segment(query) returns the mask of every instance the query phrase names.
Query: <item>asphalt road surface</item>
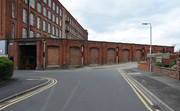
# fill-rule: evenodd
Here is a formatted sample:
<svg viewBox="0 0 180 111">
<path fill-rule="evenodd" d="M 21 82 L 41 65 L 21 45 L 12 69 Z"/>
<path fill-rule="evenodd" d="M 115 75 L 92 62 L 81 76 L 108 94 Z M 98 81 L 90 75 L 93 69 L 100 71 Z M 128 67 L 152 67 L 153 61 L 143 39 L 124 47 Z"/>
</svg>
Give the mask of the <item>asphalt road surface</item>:
<svg viewBox="0 0 180 111">
<path fill-rule="evenodd" d="M 118 66 L 114 67 L 106 67 L 88 68 L 69 70 L 64 70 L 30 71 L 16 71 L 14 77 L 28 77 L 26 76 L 34 77 L 48 77 L 56 79 L 58 82 L 56 85 L 44 91 L 24 100 L 10 106 L 4 109 L 3 111 L 148 111 L 147 107 L 144 104 L 133 90 L 131 87 L 123 77 L 118 71 L 118 69 L 129 67 L 133 67 L 134 63 L 131 64 Z"/>
</svg>

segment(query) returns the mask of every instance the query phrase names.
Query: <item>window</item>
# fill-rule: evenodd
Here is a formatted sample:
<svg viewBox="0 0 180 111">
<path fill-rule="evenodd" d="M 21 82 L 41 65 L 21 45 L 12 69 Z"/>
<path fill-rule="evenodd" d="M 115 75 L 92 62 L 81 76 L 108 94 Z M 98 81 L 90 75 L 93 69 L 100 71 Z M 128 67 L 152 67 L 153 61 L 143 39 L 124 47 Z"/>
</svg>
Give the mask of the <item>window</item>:
<svg viewBox="0 0 180 111">
<path fill-rule="evenodd" d="M 51 0 L 48 0 L 48 6 L 51 7 Z"/>
<path fill-rule="evenodd" d="M 22 38 L 27 38 L 27 29 L 23 28 L 22 31 Z"/>
<path fill-rule="evenodd" d="M 12 18 L 15 18 L 15 2 L 12 2 Z"/>
<path fill-rule="evenodd" d="M 59 30 L 60 29 L 56 28 L 56 35 L 58 38 L 59 34 Z"/>
<path fill-rule="evenodd" d="M 53 9 L 55 12 L 55 3 L 53 1 Z"/>
<path fill-rule="evenodd" d="M 46 21 L 43 21 L 43 31 L 46 31 Z"/>
<path fill-rule="evenodd" d="M 55 21 L 55 15 L 53 13 L 52 20 L 54 23 Z"/>
<path fill-rule="evenodd" d="M 43 7 L 43 15 L 46 16 L 46 9 L 47 8 Z"/>
<path fill-rule="evenodd" d="M 59 22 L 58 17 L 56 17 L 56 23 L 58 26 Z"/>
<path fill-rule="evenodd" d="M 51 11 L 48 10 L 48 19 L 52 20 L 51 19 Z"/>
<path fill-rule="evenodd" d="M 56 13 L 59 14 L 59 8 L 60 7 L 56 6 Z"/>
<path fill-rule="evenodd" d="M 60 32 L 59 37 L 62 38 L 62 30 L 60 30 Z"/>
<path fill-rule="evenodd" d="M 35 0 L 30 0 L 30 6 L 33 8 L 35 8 Z"/>
<path fill-rule="evenodd" d="M 37 18 L 37 28 L 40 29 L 41 29 L 41 20 L 38 16 Z"/>
<path fill-rule="evenodd" d="M 23 3 L 28 4 L 28 1 L 26 0 L 22 0 Z"/>
<path fill-rule="evenodd" d="M 53 26 L 52 29 L 52 35 L 55 35 L 55 26 Z"/>
<path fill-rule="evenodd" d="M 41 12 L 41 5 L 38 1 L 37 6 L 37 10 L 40 14 Z"/>
<path fill-rule="evenodd" d="M 60 9 L 60 16 L 62 16 L 62 9 Z"/>
<path fill-rule="evenodd" d="M 12 26 L 12 34 L 11 35 L 13 39 L 14 37 L 15 27 L 13 23 Z"/>
<path fill-rule="evenodd" d="M 34 14 L 31 13 L 30 16 L 30 25 L 33 26 L 34 26 Z"/>
<path fill-rule="evenodd" d="M 41 37 L 41 34 L 39 33 L 38 32 L 36 36 L 37 38 Z"/>
<path fill-rule="evenodd" d="M 59 24 L 61 28 L 62 24 L 61 17 L 59 21 L 60 23 Z"/>
<path fill-rule="evenodd" d="M 51 33 L 51 24 L 48 24 L 48 33 Z"/>
<path fill-rule="evenodd" d="M 34 32 L 32 31 L 30 31 L 30 38 L 33 38 L 34 36 Z"/>
<path fill-rule="evenodd" d="M 23 21 L 26 25 L 27 21 L 27 10 L 25 9 L 23 9 Z"/>
<path fill-rule="evenodd" d="M 47 0 L 43 0 L 45 4 L 47 4 Z"/>
</svg>

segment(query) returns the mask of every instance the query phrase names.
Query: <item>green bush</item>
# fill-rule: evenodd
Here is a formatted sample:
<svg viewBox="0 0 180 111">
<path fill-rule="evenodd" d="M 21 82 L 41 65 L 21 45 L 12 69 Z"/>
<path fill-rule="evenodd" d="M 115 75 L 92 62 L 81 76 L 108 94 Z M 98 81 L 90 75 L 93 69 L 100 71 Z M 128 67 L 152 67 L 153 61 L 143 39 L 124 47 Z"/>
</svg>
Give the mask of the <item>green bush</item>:
<svg viewBox="0 0 180 111">
<path fill-rule="evenodd" d="M 175 65 L 171 67 L 171 69 L 175 69 L 176 71 L 176 65 Z"/>
<path fill-rule="evenodd" d="M 175 65 L 176 65 L 176 59 L 174 59 L 174 61 L 169 64 L 169 66 L 170 68 Z"/>
<path fill-rule="evenodd" d="M 12 77 L 13 75 L 14 70 L 14 66 L 13 62 L 6 57 L 0 57 L 0 80 L 4 80 Z"/>
<path fill-rule="evenodd" d="M 164 65 L 160 62 L 158 62 L 157 61 L 156 66 L 162 66 Z"/>
</svg>

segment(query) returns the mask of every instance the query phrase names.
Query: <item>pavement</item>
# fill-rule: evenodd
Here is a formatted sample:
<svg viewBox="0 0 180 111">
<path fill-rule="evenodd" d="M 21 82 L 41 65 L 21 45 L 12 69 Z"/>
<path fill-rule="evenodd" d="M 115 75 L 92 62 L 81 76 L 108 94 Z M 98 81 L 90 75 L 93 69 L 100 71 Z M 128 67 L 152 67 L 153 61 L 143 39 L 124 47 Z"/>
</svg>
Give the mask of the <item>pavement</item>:
<svg viewBox="0 0 180 111">
<path fill-rule="evenodd" d="M 0 103 L 1 103 L 9 99 L 11 99 L 18 96 L 28 92 L 36 89 L 42 86 L 43 86 L 49 82 L 49 80 L 48 79 L 33 77 L 15 77 L 0 83 Z"/>
<path fill-rule="evenodd" d="M 154 73 L 147 72 L 139 69 L 137 68 L 133 68 L 129 69 L 125 69 L 124 71 L 134 79 L 140 83 L 145 88 L 151 92 L 152 96 L 156 96 L 154 97 L 157 98 L 158 101 L 164 104 L 164 103 L 170 107 L 170 109 L 172 108 L 173 110 L 178 111 L 180 110 L 180 81 L 172 78 L 170 78 L 166 76 Z"/>
<path fill-rule="evenodd" d="M 148 94 L 146 95 L 153 96 L 149 99 L 156 100 L 154 108 L 160 106 L 161 111 L 178 111 L 180 108 L 180 81 L 175 79 L 170 78 L 165 76 L 153 73 L 146 72 L 136 68 L 137 63 L 124 63 L 126 64 L 112 65 L 108 66 L 88 67 L 78 69 L 68 70 L 57 70 L 35 71 L 15 71 L 14 78 L 10 80 L 0 83 L 0 102 L 9 98 L 10 97 L 14 97 L 20 94 L 30 91 L 48 83 L 48 79 L 43 79 L 40 77 L 55 78 L 59 81 L 57 85 L 39 94 L 34 96 L 14 105 L 7 107 L 5 111 L 18 111 L 22 110 L 31 111 L 47 111 L 51 110 L 56 111 L 94 111 L 119 111 L 120 108 L 123 111 L 132 111 L 130 110 L 139 111 L 143 111 L 147 110 L 139 100 L 135 94 L 130 87 L 119 73 L 118 70 L 121 70 L 127 75 L 131 78 L 132 82 L 135 81 L 139 84 L 135 84 L 143 90 L 147 89 Z"/>
</svg>

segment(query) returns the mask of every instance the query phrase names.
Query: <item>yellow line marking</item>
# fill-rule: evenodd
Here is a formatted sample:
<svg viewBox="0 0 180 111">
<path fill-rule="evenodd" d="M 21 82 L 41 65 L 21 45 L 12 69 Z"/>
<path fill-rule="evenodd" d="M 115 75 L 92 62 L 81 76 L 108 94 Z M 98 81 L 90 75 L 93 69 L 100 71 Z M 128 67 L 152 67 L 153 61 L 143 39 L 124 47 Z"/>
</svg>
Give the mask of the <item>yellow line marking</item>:
<svg viewBox="0 0 180 111">
<path fill-rule="evenodd" d="M 137 91 L 127 79 L 123 74 L 121 74 L 123 77 L 131 87 L 136 94 L 139 98 L 141 101 L 146 107 L 149 111 L 153 111 L 145 101 L 140 95 Z"/>
<path fill-rule="evenodd" d="M 53 86 L 57 83 L 57 80 L 56 79 L 48 78 L 53 82 L 48 85 L 34 91 L 30 93 L 26 94 L 23 96 L 22 96 L 10 101 L 9 103 L 5 105 L 5 103 L 2 107 L 1 105 L 0 111 L 1 110 L 9 106 L 21 101 L 26 99 L 30 97 L 43 91 Z"/>
<path fill-rule="evenodd" d="M 139 94 L 140 92 L 142 96 L 148 101 L 151 106 L 155 105 L 141 92 L 143 91 L 141 91 L 131 82 L 132 81 L 127 78 L 130 82 L 139 92 Z"/>
</svg>

